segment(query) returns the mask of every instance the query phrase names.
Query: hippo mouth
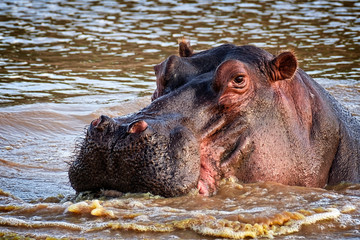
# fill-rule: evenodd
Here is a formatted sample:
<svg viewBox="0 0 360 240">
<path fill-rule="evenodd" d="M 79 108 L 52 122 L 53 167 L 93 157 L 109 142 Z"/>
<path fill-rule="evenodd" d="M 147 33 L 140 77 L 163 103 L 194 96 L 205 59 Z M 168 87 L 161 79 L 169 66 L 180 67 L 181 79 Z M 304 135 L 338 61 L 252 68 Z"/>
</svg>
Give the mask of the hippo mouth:
<svg viewBox="0 0 360 240">
<path fill-rule="evenodd" d="M 161 131 L 156 120 L 152 119 L 143 120 L 139 119 L 132 120 L 114 119 L 102 115 L 99 119 L 93 120 L 89 127 L 81 148 L 69 170 L 69 177 L 73 188 L 78 192 L 91 190 L 110 189 L 122 192 L 148 192 L 166 197 L 170 197 L 183 195 L 197 187 L 200 171 L 200 162 L 193 159 L 199 159 L 198 152 L 198 143 L 190 130 L 183 126 L 173 126 L 170 131 Z"/>
</svg>

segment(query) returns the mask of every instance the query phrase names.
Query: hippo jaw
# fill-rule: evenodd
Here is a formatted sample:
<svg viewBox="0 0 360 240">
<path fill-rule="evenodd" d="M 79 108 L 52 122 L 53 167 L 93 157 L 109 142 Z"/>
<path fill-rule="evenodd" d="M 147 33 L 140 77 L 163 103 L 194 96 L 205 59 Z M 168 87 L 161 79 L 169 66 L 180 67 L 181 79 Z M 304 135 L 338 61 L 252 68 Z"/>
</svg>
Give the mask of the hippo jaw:
<svg viewBox="0 0 360 240">
<path fill-rule="evenodd" d="M 85 138 L 75 160 L 71 165 L 69 171 L 69 176 L 72 187 L 78 192 L 91 190 L 110 189 L 117 190 L 121 192 L 148 192 L 166 197 L 172 197 L 186 194 L 196 187 L 200 172 L 200 162 L 193 159 L 198 159 L 198 143 L 190 130 L 183 126 L 174 126 L 168 131 L 162 130 L 156 119 L 143 120 L 128 118 L 113 118 L 102 116 L 90 124 Z"/>
</svg>

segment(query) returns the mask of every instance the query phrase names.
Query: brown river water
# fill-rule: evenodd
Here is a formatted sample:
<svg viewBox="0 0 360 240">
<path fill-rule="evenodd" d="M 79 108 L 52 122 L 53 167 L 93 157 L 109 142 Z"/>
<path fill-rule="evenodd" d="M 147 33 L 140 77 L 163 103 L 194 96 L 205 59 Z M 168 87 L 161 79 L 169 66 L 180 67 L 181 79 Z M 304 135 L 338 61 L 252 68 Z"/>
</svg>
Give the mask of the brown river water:
<svg viewBox="0 0 360 240">
<path fill-rule="evenodd" d="M 148 104 L 155 85 L 153 66 L 177 51 L 177 39 L 186 35 L 196 52 L 225 43 L 250 44 L 263 48 L 275 54 L 287 48 L 296 51 L 300 66 L 350 110 L 354 116 L 360 118 L 360 2 L 356 0 L 336 1 L 281 1 L 265 0 L 244 2 L 230 0 L 224 1 L 199 0 L 187 2 L 154 0 L 133 1 L 57 0 L 0 0 L 0 239 L 50 238 L 121 239 L 178 239 L 252 238 L 301 239 L 360 239 L 360 184 L 341 185 L 325 189 L 293 187 L 270 183 L 242 184 L 233 179 L 224 180 L 217 196 L 201 197 L 195 191 L 186 196 L 166 199 L 148 194 L 127 194 L 113 198 L 104 197 L 115 193 L 105 191 L 96 198 L 89 194 L 76 197 L 67 177 L 68 162 L 72 159 L 76 141 L 83 136 L 86 125 L 101 114 L 116 116 L 136 111 Z"/>
</svg>

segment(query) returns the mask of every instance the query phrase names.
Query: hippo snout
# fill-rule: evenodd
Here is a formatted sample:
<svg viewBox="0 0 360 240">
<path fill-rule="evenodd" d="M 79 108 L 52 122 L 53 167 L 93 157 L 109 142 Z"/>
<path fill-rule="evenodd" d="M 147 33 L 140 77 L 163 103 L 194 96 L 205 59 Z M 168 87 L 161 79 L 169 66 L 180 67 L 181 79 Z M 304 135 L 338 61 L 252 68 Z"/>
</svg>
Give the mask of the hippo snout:
<svg viewBox="0 0 360 240">
<path fill-rule="evenodd" d="M 188 193 L 192 188 L 196 188 L 200 173 L 200 163 L 192 159 L 199 159 L 198 152 L 199 144 L 191 131 L 178 123 L 182 121 L 174 121 L 173 125 L 164 125 L 163 119 L 149 118 L 133 116 L 129 117 L 113 118 L 103 115 L 97 119 L 93 120 L 89 126 L 87 134 L 77 155 L 69 170 L 69 175 L 72 186 L 77 192 L 90 190 L 113 189 L 123 192 L 149 192 L 167 197 L 182 195 Z"/>
</svg>

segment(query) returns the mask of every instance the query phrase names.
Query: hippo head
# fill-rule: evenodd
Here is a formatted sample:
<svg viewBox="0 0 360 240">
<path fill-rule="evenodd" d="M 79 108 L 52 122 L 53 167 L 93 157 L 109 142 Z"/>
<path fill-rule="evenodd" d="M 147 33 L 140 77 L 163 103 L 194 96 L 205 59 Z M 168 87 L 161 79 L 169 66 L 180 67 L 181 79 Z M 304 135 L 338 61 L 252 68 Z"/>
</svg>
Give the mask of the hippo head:
<svg viewBox="0 0 360 240">
<path fill-rule="evenodd" d="M 307 134 L 311 131 L 309 124 L 312 115 L 307 92 L 301 88 L 304 82 L 293 81 L 293 78 L 302 79 L 297 70 L 297 61 L 293 52 L 284 52 L 276 56 L 254 46 L 238 46 L 227 44 L 194 54 L 188 42 L 180 41 L 179 56 L 173 55 L 154 67 L 157 80 L 157 86 L 149 106 L 134 114 L 115 118 L 102 116 L 91 123 L 84 140 L 75 159 L 70 166 L 69 175 L 72 187 L 77 191 L 104 189 L 113 189 L 123 192 L 149 192 L 167 197 L 182 195 L 197 187 L 201 194 L 209 195 L 216 192 L 218 182 L 222 177 L 235 176 L 244 182 L 265 181 L 273 181 L 294 185 L 311 185 L 315 174 L 319 185 L 326 183 L 326 176 L 316 171 L 310 171 L 308 178 L 310 182 L 301 182 L 301 172 L 305 172 L 307 163 L 293 158 L 306 158 L 314 153 L 308 150 Z M 330 147 L 320 147 L 322 156 L 334 154 Z M 330 169 L 331 160 L 318 165 L 313 169 Z M 297 89 L 296 95 L 289 94 L 287 89 Z M 296 100 L 304 98 L 299 106 Z"/>
</svg>

